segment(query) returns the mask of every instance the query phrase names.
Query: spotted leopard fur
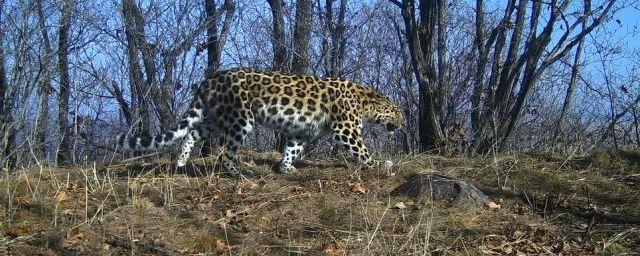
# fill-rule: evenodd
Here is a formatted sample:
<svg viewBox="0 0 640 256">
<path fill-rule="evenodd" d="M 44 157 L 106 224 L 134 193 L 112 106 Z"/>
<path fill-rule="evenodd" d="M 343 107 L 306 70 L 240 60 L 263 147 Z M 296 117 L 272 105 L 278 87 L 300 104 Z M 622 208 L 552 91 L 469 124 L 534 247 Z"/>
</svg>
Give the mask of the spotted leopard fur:
<svg viewBox="0 0 640 256">
<path fill-rule="evenodd" d="M 247 169 L 240 169 L 236 164 L 236 153 L 257 123 L 267 126 L 286 136 L 283 158 L 277 170 L 282 173 L 296 170 L 292 164 L 303 150 L 305 142 L 328 133 L 332 135 L 334 141 L 342 145 L 363 165 L 370 168 L 380 163 L 372 158 L 363 142 L 362 131 L 363 121 L 373 122 L 383 125 L 390 133 L 399 128 L 406 122 L 399 107 L 378 91 L 343 79 L 327 78 L 262 71 L 250 69 L 234 69 L 218 72 L 211 78 L 201 83 L 186 115 L 174 130 L 152 137 L 134 137 L 120 136 L 118 145 L 127 150 L 151 150 L 170 145 L 179 139 L 184 138 L 182 149 L 177 162 L 178 167 L 184 166 L 196 142 L 207 137 L 220 137 L 226 149 L 223 155 L 223 165 L 230 174 L 237 175 L 243 171 L 251 172 Z"/>
</svg>

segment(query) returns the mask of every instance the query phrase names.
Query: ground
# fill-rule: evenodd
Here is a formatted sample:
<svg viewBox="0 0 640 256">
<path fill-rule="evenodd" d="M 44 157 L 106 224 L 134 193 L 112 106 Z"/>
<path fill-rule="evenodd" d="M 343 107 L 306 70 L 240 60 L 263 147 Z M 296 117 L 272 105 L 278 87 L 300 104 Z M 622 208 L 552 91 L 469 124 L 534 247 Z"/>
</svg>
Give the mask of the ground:
<svg viewBox="0 0 640 256">
<path fill-rule="evenodd" d="M 140 160 L 105 166 L 90 166 L 67 168 L 39 168 L 4 172 L 0 180 L 0 250 L 10 255 L 76 255 L 80 254 L 141 255 L 243 254 L 256 255 L 318 254 L 337 255 L 479 255 L 603 255 L 640 254 L 640 165 L 638 155 L 601 153 L 581 158 L 556 157 L 552 155 L 506 155 L 481 158 L 449 158 L 434 156 L 406 156 L 393 159 L 396 164 L 391 171 L 361 171 L 347 166 L 344 159 L 307 159 L 298 164 L 298 173 L 274 174 L 271 170 L 279 155 L 275 153 L 245 153 L 245 161 L 259 171 L 255 177 L 239 180 L 217 173 L 214 159 L 194 159 L 195 165 L 185 173 L 170 173 L 168 160 L 147 158 L 145 166 Z M 487 193 L 499 207 L 469 208 L 436 201 L 389 196 L 389 192 L 403 182 L 405 177 L 414 172 L 437 172 L 470 181 Z"/>
</svg>

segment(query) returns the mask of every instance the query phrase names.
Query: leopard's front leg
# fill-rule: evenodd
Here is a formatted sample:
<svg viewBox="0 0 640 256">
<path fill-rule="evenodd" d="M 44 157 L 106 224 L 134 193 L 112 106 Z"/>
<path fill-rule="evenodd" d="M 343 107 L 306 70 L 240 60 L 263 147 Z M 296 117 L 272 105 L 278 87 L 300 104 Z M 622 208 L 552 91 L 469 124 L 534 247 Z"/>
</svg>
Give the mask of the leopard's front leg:
<svg viewBox="0 0 640 256">
<path fill-rule="evenodd" d="M 367 148 L 362 139 L 360 129 L 361 131 L 361 126 L 357 123 L 353 124 L 353 123 L 348 124 L 345 122 L 341 123 L 336 123 L 332 126 L 333 136 L 333 140 L 337 143 L 343 145 L 358 162 L 366 169 L 371 169 L 376 168 L 380 166 L 380 161 L 373 159 L 369 153 Z"/>
</svg>

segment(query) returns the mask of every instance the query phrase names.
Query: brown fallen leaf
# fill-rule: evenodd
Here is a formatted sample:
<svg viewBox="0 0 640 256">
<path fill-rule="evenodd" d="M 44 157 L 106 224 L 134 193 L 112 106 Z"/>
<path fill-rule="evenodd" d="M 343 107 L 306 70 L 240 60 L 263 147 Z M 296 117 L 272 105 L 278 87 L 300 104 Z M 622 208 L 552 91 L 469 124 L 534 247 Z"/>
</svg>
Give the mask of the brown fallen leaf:
<svg viewBox="0 0 640 256">
<path fill-rule="evenodd" d="M 68 216 L 73 215 L 74 211 L 75 210 L 69 209 L 64 209 L 61 211 L 61 215 L 66 216 Z"/>
<path fill-rule="evenodd" d="M 343 254 L 345 253 L 345 250 L 339 245 L 335 243 L 327 243 L 323 245 L 323 253 L 330 255 Z"/>
<path fill-rule="evenodd" d="M 218 189 L 217 189 L 213 191 L 212 199 L 216 200 L 219 199 L 220 199 L 222 191 Z"/>
<path fill-rule="evenodd" d="M 68 195 L 65 191 L 61 191 L 56 195 L 55 199 L 58 204 L 65 202 L 69 200 L 69 196 Z"/>
<path fill-rule="evenodd" d="M 244 162 L 242 163 L 249 167 L 253 167 L 253 168 L 257 167 L 257 165 L 254 160 L 250 160 L 249 162 Z"/>
<path fill-rule="evenodd" d="M 513 212 L 517 214 L 522 215 L 529 213 L 529 208 L 525 205 L 518 203 L 514 203 L 512 206 Z"/>
<path fill-rule="evenodd" d="M 227 219 L 225 218 L 221 219 L 220 221 L 216 222 L 216 226 L 220 229 L 225 230 L 227 229 Z"/>
<path fill-rule="evenodd" d="M 394 208 L 399 209 L 405 209 L 408 207 L 403 203 L 405 202 L 399 202 L 395 204 L 394 207 Z"/>
<path fill-rule="evenodd" d="M 84 235 L 83 233 L 79 233 L 73 236 L 68 239 L 63 238 L 59 240 L 59 247 L 65 250 L 69 250 L 70 249 L 74 246 L 80 242 L 84 239 Z"/>
<path fill-rule="evenodd" d="M 26 228 L 24 226 L 20 225 L 17 225 L 12 227 L 6 232 L 6 236 L 13 238 L 19 237 L 25 235 L 27 232 Z"/>
<path fill-rule="evenodd" d="M 304 187 L 299 186 L 296 186 L 292 187 L 290 191 L 293 193 L 299 195 L 297 194 L 302 194 L 306 192 Z"/>
<path fill-rule="evenodd" d="M 350 183 L 349 181 L 348 185 L 351 187 L 351 191 L 356 193 L 365 194 L 366 194 L 367 190 L 367 189 L 364 188 L 361 183 L 357 182 L 358 183 Z"/>
<path fill-rule="evenodd" d="M 218 252 L 224 252 L 228 251 L 228 246 L 222 239 L 216 238 L 214 242 L 215 250 Z"/>
<path fill-rule="evenodd" d="M 488 204 L 487 202 L 487 206 L 489 209 L 496 210 L 494 209 L 499 209 L 501 208 L 500 204 L 496 204 L 495 202 L 489 202 Z"/>
</svg>

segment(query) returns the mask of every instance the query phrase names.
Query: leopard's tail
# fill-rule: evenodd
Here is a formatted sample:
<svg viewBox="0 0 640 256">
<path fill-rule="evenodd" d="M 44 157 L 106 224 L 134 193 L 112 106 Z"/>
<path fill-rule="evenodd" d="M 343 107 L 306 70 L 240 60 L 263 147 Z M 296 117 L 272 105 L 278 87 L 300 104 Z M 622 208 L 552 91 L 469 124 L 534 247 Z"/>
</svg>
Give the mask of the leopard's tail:
<svg viewBox="0 0 640 256">
<path fill-rule="evenodd" d="M 204 117 L 204 112 L 203 105 L 200 100 L 196 98 L 192 103 L 186 117 L 181 120 L 175 128 L 167 132 L 152 137 L 151 135 L 143 136 L 129 136 L 126 134 L 122 134 L 118 135 L 117 139 L 118 147 L 126 151 L 135 151 L 154 150 L 174 144 L 178 140 L 186 136 L 189 132 L 192 129 L 202 122 Z"/>
</svg>

